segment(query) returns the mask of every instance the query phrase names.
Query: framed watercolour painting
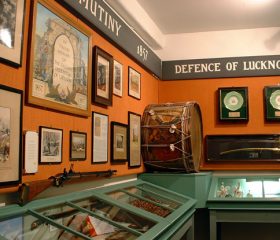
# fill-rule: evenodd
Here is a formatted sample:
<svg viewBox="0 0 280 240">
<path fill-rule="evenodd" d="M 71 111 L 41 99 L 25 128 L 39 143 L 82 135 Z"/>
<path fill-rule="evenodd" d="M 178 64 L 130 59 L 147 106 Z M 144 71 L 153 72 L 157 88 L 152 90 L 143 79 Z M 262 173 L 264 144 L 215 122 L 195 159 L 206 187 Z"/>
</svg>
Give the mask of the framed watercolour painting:
<svg viewBox="0 0 280 240">
<path fill-rule="evenodd" d="M 114 62 L 114 72 L 113 77 L 114 75 L 113 82 L 113 93 L 118 96 L 122 97 L 123 93 L 123 89 L 122 91 L 123 85 L 123 65 L 117 61 L 115 59 Z"/>
<path fill-rule="evenodd" d="M 111 162 L 114 163 L 123 162 L 127 161 L 127 125 L 125 124 L 120 123 L 116 122 L 111 122 Z"/>
<path fill-rule="evenodd" d="M 40 126 L 39 133 L 40 148 L 39 155 L 39 163 L 43 164 L 46 163 L 61 163 L 62 161 L 62 156 L 63 136 L 63 131 L 62 129 L 50 128 L 42 126 Z"/>
<path fill-rule="evenodd" d="M 280 86 L 267 86 L 264 88 L 265 112 L 265 118 L 266 120 L 279 121 L 280 119 Z"/>
<path fill-rule="evenodd" d="M 11 185 L 20 183 L 21 179 L 22 159 L 22 148 L 22 139 L 21 135 L 22 131 L 22 97 L 23 93 L 19 90 L 0 85 L 0 185 Z"/>
<path fill-rule="evenodd" d="M 233 120 L 248 121 L 248 88 L 246 87 L 231 87 L 229 88 L 220 88 L 218 89 L 219 99 L 219 119 L 228 121 L 229 120 Z"/>
<path fill-rule="evenodd" d="M 83 132 L 70 131 L 70 160 L 84 160 L 86 159 L 87 143 L 87 134 Z"/>
<path fill-rule="evenodd" d="M 90 116 L 91 70 L 91 64 L 92 60 L 91 55 L 91 37 L 90 32 L 77 22 L 72 22 L 56 10 L 54 1 L 33 0 L 33 10 L 32 33 L 29 68 L 28 91 L 28 102 L 43 107 L 78 115 L 86 116 Z"/>
<path fill-rule="evenodd" d="M 104 163 L 108 162 L 108 116 L 100 113 L 94 112 L 92 114 L 92 122 L 93 120 L 92 127 L 92 138 L 93 136 L 92 143 L 92 147 L 93 151 L 92 158 L 92 163 Z"/>
<path fill-rule="evenodd" d="M 130 66 L 128 69 L 128 95 L 133 97 L 137 99 L 141 99 L 141 74 L 132 68 Z"/>
<path fill-rule="evenodd" d="M 137 167 L 141 166 L 141 115 L 132 112 L 128 112 L 128 151 L 129 167 Z"/>
<path fill-rule="evenodd" d="M 23 36 L 24 18 L 25 4 L 25 0 L 9 0 L 7 1 L 0 1 L 0 59 L 17 67 L 21 66 L 22 62 L 22 54 Z"/>
<path fill-rule="evenodd" d="M 112 98 L 113 76 L 113 57 L 109 54 L 103 50 L 96 46 L 93 51 L 95 53 L 93 53 L 95 64 L 94 62 L 93 92 L 92 96 L 93 98 L 93 102 L 104 105 L 109 106 L 113 105 L 112 104 Z"/>
</svg>

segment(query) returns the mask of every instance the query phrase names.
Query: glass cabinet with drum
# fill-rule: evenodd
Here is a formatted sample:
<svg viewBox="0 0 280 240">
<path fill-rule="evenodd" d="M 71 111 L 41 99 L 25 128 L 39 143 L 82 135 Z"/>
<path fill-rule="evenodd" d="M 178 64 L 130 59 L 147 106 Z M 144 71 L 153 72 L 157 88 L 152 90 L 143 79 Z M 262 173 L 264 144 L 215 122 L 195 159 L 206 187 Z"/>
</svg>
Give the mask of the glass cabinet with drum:
<svg viewBox="0 0 280 240">
<path fill-rule="evenodd" d="M 56 197 L 38 200 L 31 202 L 24 206 L 14 205 L 7 206 L 0 209 L 0 239 L 50 239 L 55 240 L 74 239 L 119 240 L 123 239 L 127 240 L 138 239 L 193 239 L 192 227 L 192 217 L 194 210 L 195 200 L 140 180 L 135 180 L 127 183 L 117 184 L 112 186 L 73 193 Z"/>
</svg>

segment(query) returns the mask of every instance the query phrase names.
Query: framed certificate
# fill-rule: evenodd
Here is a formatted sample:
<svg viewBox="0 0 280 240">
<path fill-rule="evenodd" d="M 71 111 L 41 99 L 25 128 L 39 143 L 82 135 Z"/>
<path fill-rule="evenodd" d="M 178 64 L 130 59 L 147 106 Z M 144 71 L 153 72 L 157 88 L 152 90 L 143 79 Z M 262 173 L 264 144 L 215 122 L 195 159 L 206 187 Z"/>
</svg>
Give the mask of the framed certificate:
<svg viewBox="0 0 280 240">
<path fill-rule="evenodd" d="M 268 120 L 280 120 L 280 86 L 267 86 L 264 88 L 264 92 L 265 110 L 265 119 Z"/>
<path fill-rule="evenodd" d="M 248 121 L 248 88 L 246 87 L 238 87 L 236 88 L 220 88 L 218 89 L 219 101 L 219 120 L 241 120 Z"/>
</svg>

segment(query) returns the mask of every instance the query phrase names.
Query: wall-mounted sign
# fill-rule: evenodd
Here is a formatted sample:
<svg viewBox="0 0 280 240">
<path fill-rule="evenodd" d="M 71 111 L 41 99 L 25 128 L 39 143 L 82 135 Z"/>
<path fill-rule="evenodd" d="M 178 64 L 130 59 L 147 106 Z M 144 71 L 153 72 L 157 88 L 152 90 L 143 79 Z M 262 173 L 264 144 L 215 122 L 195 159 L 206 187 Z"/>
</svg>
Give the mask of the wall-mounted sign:
<svg viewBox="0 0 280 240">
<path fill-rule="evenodd" d="M 115 12 L 113 12 L 109 6 L 101 0 L 56 0 L 60 3 L 76 14 L 84 20 L 88 24 L 98 30 L 113 42 L 115 43 L 137 61 L 157 76 L 161 78 L 161 61 L 157 55 L 149 48 Z"/>
</svg>

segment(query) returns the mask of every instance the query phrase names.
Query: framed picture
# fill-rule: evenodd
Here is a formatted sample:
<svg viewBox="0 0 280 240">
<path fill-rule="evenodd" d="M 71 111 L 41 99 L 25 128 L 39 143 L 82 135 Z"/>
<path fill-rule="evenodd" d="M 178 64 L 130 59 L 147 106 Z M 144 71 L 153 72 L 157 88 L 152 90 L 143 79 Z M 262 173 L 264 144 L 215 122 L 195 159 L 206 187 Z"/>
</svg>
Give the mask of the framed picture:
<svg viewBox="0 0 280 240">
<path fill-rule="evenodd" d="M 264 89 L 264 93 L 265 111 L 265 118 L 266 120 L 279 121 L 280 119 L 280 86 L 266 86 Z"/>
<path fill-rule="evenodd" d="M 93 55 L 95 60 L 94 66 L 93 89 L 93 102 L 104 105 L 109 106 L 113 105 L 112 104 L 112 98 L 113 76 L 113 57 L 109 54 L 103 50 L 96 46 L 95 46 L 93 51 Z"/>
<path fill-rule="evenodd" d="M 228 121 L 229 120 L 235 120 L 248 121 L 248 88 L 246 87 L 231 87 L 229 88 L 220 88 L 218 89 L 219 95 L 219 119 Z"/>
<path fill-rule="evenodd" d="M 141 165 L 141 115 L 132 112 L 128 112 L 128 151 L 129 167 L 140 167 Z"/>
<path fill-rule="evenodd" d="M 70 131 L 70 160 L 84 160 L 86 159 L 87 145 L 87 134 L 83 132 Z"/>
<path fill-rule="evenodd" d="M 21 182 L 22 157 L 21 152 L 22 154 L 22 98 L 23 94 L 22 91 L 1 85 L 0 86 L 0 185 L 10 185 L 17 184 Z"/>
<path fill-rule="evenodd" d="M 94 112 L 92 114 L 92 122 L 93 120 L 92 127 L 92 137 L 93 135 L 92 144 L 93 153 L 92 156 L 92 163 L 104 163 L 108 162 L 108 116 L 100 113 Z"/>
<path fill-rule="evenodd" d="M 83 116 L 90 116 L 91 70 L 92 59 L 91 55 L 92 49 L 90 32 L 83 27 L 78 21 L 72 22 L 55 9 L 55 1 L 38 0 L 34 0 L 33 5 L 33 14 L 32 31 L 31 46 L 29 68 L 28 91 L 28 102 L 39 106 Z"/>
<path fill-rule="evenodd" d="M 115 60 L 114 59 L 114 63 L 113 86 L 113 93 L 118 96 L 122 97 L 123 93 L 123 89 L 122 91 L 123 85 L 123 65 L 117 61 Z"/>
<path fill-rule="evenodd" d="M 25 0 L 19 0 L 21 1 L 13 0 L 8 1 L 0 1 L 0 58 L 1 60 L 17 67 L 22 66 L 22 56 L 23 36 L 24 18 L 25 4 Z"/>
<path fill-rule="evenodd" d="M 125 124 L 120 123 L 116 122 L 111 122 L 111 161 L 112 163 L 123 162 L 127 161 L 127 125 Z"/>
<path fill-rule="evenodd" d="M 50 128 L 42 126 L 40 126 L 39 133 L 40 148 L 39 155 L 39 163 L 43 164 L 46 163 L 61 163 L 62 161 L 62 156 L 63 136 L 63 131 L 62 129 Z"/>
<path fill-rule="evenodd" d="M 128 69 L 128 81 L 129 79 L 128 86 L 128 95 L 133 97 L 137 99 L 141 99 L 141 74 L 132 68 L 130 66 Z"/>
</svg>

